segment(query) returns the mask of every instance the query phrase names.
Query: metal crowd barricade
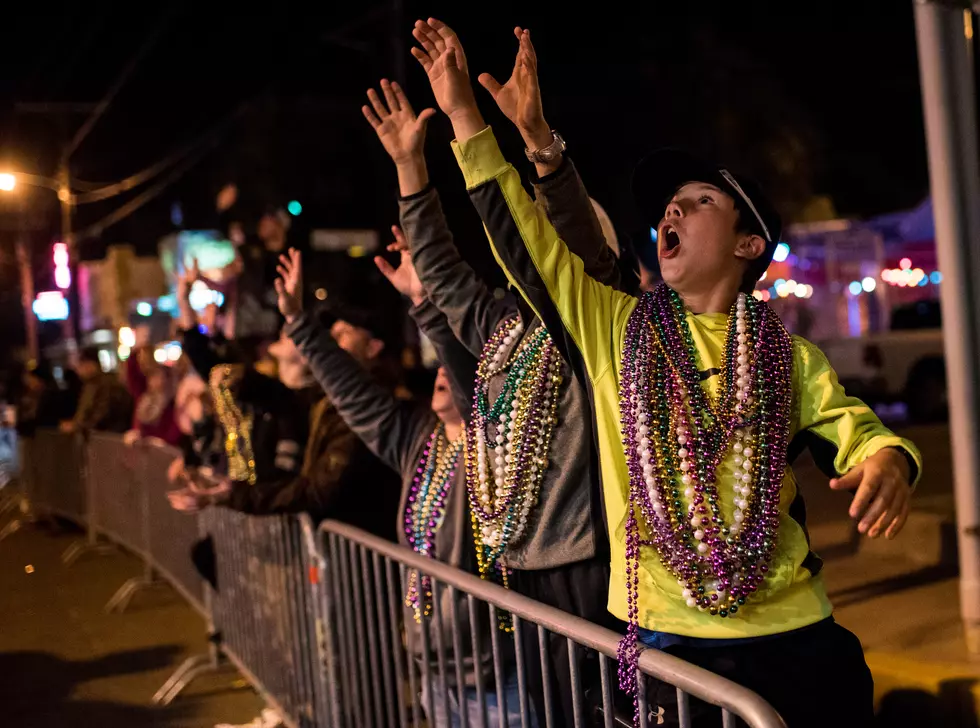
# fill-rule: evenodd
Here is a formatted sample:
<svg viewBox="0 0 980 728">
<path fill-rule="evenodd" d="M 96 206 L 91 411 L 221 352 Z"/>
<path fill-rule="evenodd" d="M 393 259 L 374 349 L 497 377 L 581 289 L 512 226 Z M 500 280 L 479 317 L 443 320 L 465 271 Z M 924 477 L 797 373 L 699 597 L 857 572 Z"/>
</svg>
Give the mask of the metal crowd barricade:
<svg viewBox="0 0 980 728">
<path fill-rule="evenodd" d="M 24 466 L 24 443 L 18 436 L 16 430 L 11 427 L 0 426 L 0 519 L 12 514 L 12 519 L 0 525 L 0 541 L 20 528 L 19 516 L 26 498 L 26 470 Z"/>
<path fill-rule="evenodd" d="M 202 517 L 203 530 L 214 539 L 217 588 L 209 591 L 214 638 L 218 652 L 236 667 L 291 728 L 312 728 L 326 724 L 318 717 L 325 704 L 318 692 L 325 687 L 318 672 L 319 652 L 314 606 L 308 579 L 319 571 L 310 568 L 303 527 L 298 516 L 250 516 L 222 508 L 210 508 Z M 172 679 L 157 696 L 157 702 L 168 703 L 203 669 L 194 674 Z M 197 664 L 205 664 L 204 656 L 197 658 Z M 211 661 L 211 670 L 219 667 L 217 662 Z"/>
<path fill-rule="evenodd" d="M 140 456 L 138 477 L 144 494 L 146 551 L 155 573 L 160 576 L 185 598 L 199 613 L 206 614 L 205 599 L 205 586 L 190 557 L 191 550 L 200 537 L 199 516 L 178 512 L 171 507 L 166 493 L 175 487 L 168 481 L 168 468 L 181 454 L 177 449 L 166 445 L 141 442 L 135 446 Z"/>
<path fill-rule="evenodd" d="M 482 656 L 476 629 L 478 609 L 489 609 L 495 687 L 484 683 L 482 670 L 475 670 L 475 693 L 478 704 L 495 689 L 501 728 L 505 727 L 506 695 L 502 688 L 506 635 L 496 628 L 496 617 L 504 611 L 513 617 L 515 662 L 521 726 L 532 725 L 526 680 L 527 660 L 539 660 L 543 674 L 548 675 L 547 637 L 552 633 L 568 640 L 575 728 L 600 722 L 608 728 L 623 723 L 616 715 L 614 701 L 619 634 L 503 588 L 342 523 L 328 520 L 319 527 L 320 567 L 325 569 L 326 582 L 319 591 L 319 615 L 329 626 L 330 636 L 324 640 L 324 679 L 331 693 L 332 726 L 420 726 L 425 709 L 418 694 L 423 686 L 430 697 L 438 686 L 447 713 L 451 696 L 460 707 L 459 720 L 464 728 L 468 725 L 466 701 L 458 686 L 464 685 L 460 665 L 464 650 L 461 625 L 465 624 L 473 640 L 466 647 L 482 663 Z M 656 650 L 643 650 L 639 662 L 637 703 L 639 726 L 655 725 L 659 716 L 651 713 L 645 690 L 650 678 L 676 687 L 679 721 L 682 728 L 690 728 L 690 696 L 720 707 L 720 724 L 725 728 L 734 728 L 736 715 L 753 728 L 786 728 L 778 713 L 758 695 L 724 678 Z M 411 656 L 411 645 L 403 645 L 399 625 L 402 596 L 413 571 L 431 577 L 434 613 L 423 621 L 421 654 L 435 652 L 437 668 L 424 659 L 419 667 Z M 574 659 L 578 649 L 598 653 L 600 702 L 589 712 L 584 696 L 586 685 Z M 468 610 L 451 616 L 452 638 L 448 645 L 440 629 L 428 629 L 432 622 L 440 620 L 438 596 L 445 590 L 465 596 Z M 536 630 L 540 649 L 538 655 L 523 654 L 522 631 Z M 534 716 L 540 728 L 558 726 L 548 704 L 544 716 Z M 487 728 L 486 709 L 476 720 L 480 728 Z M 545 690 L 546 704 L 554 698 Z M 407 709 L 401 697 L 411 702 Z"/>
</svg>

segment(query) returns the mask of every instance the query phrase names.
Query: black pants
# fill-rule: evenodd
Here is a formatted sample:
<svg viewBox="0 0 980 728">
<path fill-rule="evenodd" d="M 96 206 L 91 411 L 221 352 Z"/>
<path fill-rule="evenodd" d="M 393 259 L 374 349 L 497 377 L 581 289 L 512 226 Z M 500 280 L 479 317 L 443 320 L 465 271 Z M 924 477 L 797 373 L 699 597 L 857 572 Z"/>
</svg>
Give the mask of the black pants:
<svg viewBox="0 0 980 728">
<path fill-rule="evenodd" d="M 738 646 L 718 647 L 670 647 L 665 651 L 735 682 L 757 693 L 777 710 L 790 728 L 828 727 L 843 728 L 863 728 L 874 725 L 873 698 L 873 681 L 858 638 L 830 618 L 812 626 L 775 637 Z M 651 682 L 648 686 L 650 726 L 678 726 L 676 690 L 672 685 Z M 721 726 L 720 709 L 698 700 L 690 698 L 690 711 L 694 728 Z"/>
<path fill-rule="evenodd" d="M 609 575 L 608 558 L 587 560 L 546 570 L 513 570 L 511 577 L 511 588 L 523 595 L 601 625 L 610 626 L 612 619 L 607 610 Z M 565 637 L 551 634 L 548 641 L 548 667 L 552 726 L 574 726 L 573 697 L 567 641 Z M 545 726 L 544 682 L 542 673 L 537 628 L 530 624 L 522 624 L 522 646 L 525 666 L 526 686 L 534 708 L 539 726 Z M 580 702 L 587 726 L 591 724 L 592 711 L 588 703 L 590 697 L 598 697 L 600 677 L 596 653 L 579 649 L 576 656 L 576 664 L 580 680 Z"/>
</svg>

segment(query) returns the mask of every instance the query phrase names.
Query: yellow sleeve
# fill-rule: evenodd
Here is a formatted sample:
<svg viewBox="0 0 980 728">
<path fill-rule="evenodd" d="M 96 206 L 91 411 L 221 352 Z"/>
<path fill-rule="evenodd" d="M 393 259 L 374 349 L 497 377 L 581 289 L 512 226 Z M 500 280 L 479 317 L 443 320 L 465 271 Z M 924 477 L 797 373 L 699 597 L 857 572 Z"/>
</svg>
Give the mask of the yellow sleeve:
<svg viewBox="0 0 980 728">
<path fill-rule="evenodd" d="M 583 360 L 589 377 L 594 381 L 611 366 L 618 366 L 621 343 L 618 339 L 625 329 L 626 320 L 636 304 L 636 299 L 602 284 L 586 274 L 583 261 L 571 252 L 558 235 L 542 209 L 535 204 L 523 187 L 518 172 L 504 158 L 489 127 L 465 141 L 452 143 L 471 198 L 483 221 L 496 258 L 511 283 L 528 302 L 556 340 L 563 336 L 570 338 Z"/>
<path fill-rule="evenodd" d="M 805 437 L 815 459 L 825 472 L 831 471 L 840 476 L 884 448 L 897 448 L 906 454 L 912 467 L 912 486 L 921 478 L 922 462 L 921 455 L 914 444 L 890 431 L 864 402 L 846 394 L 827 358 L 819 348 L 802 338 L 794 337 L 794 348 L 796 391 L 799 411 L 798 436 Z"/>
</svg>

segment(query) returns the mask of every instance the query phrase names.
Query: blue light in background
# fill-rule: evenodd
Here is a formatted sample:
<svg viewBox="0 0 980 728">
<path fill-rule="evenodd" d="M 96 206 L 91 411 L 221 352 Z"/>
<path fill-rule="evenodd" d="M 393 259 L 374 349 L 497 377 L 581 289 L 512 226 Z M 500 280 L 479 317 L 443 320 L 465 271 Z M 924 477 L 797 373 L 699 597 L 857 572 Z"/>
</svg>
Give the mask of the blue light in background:
<svg viewBox="0 0 980 728">
<path fill-rule="evenodd" d="M 149 303 L 144 301 L 137 304 L 136 310 L 138 315 L 145 317 L 152 315 L 153 309 L 152 305 Z"/>
<path fill-rule="evenodd" d="M 287 207 L 288 213 L 294 216 L 297 216 L 301 214 L 303 209 L 301 203 L 295 200 L 291 200 L 293 201 L 288 202 Z"/>
<path fill-rule="evenodd" d="M 784 242 L 779 242 L 774 252 L 773 259 L 776 262 L 784 262 L 790 254 L 790 246 Z"/>
<path fill-rule="evenodd" d="M 849 292 L 854 296 L 858 295 L 863 291 L 862 283 L 858 281 L 852 281 L 848 287 Z"/>
<path fill-rule="evenodd" d="M 656 243 L 658 239 L 658 235 L 657 228 L 651 227 L 650 230 L 650 238 L 652 242 Z"/>
<path fill-rule="evenodd" d="M 929 281 L 936 285 L 941 284 L 943 277 L 940 271 L 933 271 L 929 276 Z"/>
</svg>

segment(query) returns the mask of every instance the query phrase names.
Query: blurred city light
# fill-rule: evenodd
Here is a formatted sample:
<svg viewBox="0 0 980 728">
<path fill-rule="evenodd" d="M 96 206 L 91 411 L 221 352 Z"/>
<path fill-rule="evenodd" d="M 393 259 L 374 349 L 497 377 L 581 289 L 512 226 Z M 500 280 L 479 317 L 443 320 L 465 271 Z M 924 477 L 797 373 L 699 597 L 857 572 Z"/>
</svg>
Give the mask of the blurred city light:
<svg viewBox="0 0 980 728">
<path fill-rule="evenodd" d="M 10 173 L 0 173 L 0 191 L 11 191 L 15 189 L 16 185 L 16 176 Z"/>
<path fill-rule="evenodd" d="M 36 299 L 32 305 L 32 309 L 39 321 L 67 320 L 69 314 L 69 306 L 68 302 L 60 291 L 48 291 L 38 293 Z"/>
<path fill-rule="evenodd" d="M 167 354 L 166 350 L 162 348 L 159 348 L 154 351 L 154 359 L 157 363 L 164 364 L 167 360 Z"/>
<path fill-rule="evenodd" d="M 862 280 L 861 284 L 864 291 L 869 293 L 874 291 L 876 288 L 876 280 L 871 277 L 866 277 Z"/>
<path fill-rule="evenodd" d="M 911 268 L 912 264 L 911 260 L 908 258 L 904 258 L 900 260 L 899 267 L 903 270 L 907 270 Z"/>
<path fill-rule="evenodd" d="M 940 271 L 934 271 L 929 275 L 929 279 L 931 283 L 937 285 L 942 282 L 942 275 Z"/>
<path fill-rule="evenodd" d="M 117 349 L 117 353 L 120 360 L 125 361 L 128 359 L 131 353 L 131 349 L 128 345 L 120 344 Z"/>
<path fill-rule="evenodd" d="M 849 292 L 854 296 L 858 295 L 863 291 L 862 283 L 858 281 L 852 281 L 848 287 Z"/>
<path fill-rule="evenodd" d="M 211 289 L 202 281 L 195 281 L 191 289 L 189 296 L 189 301 L 193 310 L 200 311 L 212 304 L 220 306 L 224 303 L 224 296 L 221 292 Z"/>
<path fill-rule="evenodd" d="M 135 333 L 131 327 L 120 327 L 118 335 L 119 344 L 128 348 L 134 347 L 136 343 Z"/>
<path fill-rule="evenodd" d="M 55 282 L 58 287 L 64 290 L 70 287 L 71 283 L 71 277 L 70 268 L 68 267 L 69 261 L 68 247 L 65 243 L 61 242 L 53 244 L 53 260 L 55 267 Z"/>
<path fill-rule="evenodd" d="M 287 209 L 290 215 L 297 216 L 301 214 L 303 210 L 301 203 L 295 200 L 293 200 L 287 203 Z"/>
<path fill-rule="evenodd" d="M 136 311 L 138 315 L 145 317 L 151 316 L 153 312 L 153 308 L 151 304 L 147 302 L 139 302 L 136 307 Z"/>
<path fill-rule="evenodd" d="M 784 242 L 779 242 L 777 245 L 773 255 L 773 262 L 784 262 L 790 254 L 790 246 Z"/>
</svg>

